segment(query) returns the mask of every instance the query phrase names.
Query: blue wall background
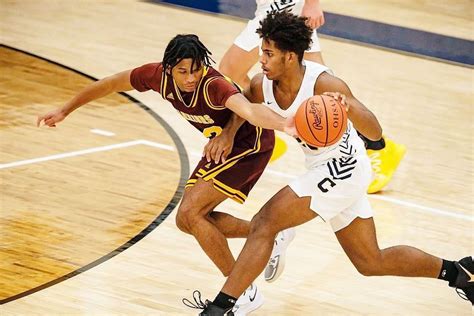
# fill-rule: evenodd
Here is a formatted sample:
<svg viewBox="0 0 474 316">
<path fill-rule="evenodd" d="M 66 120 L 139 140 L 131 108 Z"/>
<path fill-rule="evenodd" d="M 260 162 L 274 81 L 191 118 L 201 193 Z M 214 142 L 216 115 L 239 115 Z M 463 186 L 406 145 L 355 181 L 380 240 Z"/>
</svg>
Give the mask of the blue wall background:
<svg viewBox="0 0 474 316">
<path fill-rule="evenodd" d="M 325 12 L 326 23 L 317 31 L 321 34 L 369 45 L 381 47 L 438 59 L 442 61 L 453 63 L 472 68 L 474 64 L 474 42 L 467 40 L 418 30 L 396 26 L 348 16 Z M 210 12 L 221 13 L 244 18 L 252 18 L 256 8 L 255 0 L 150 0 L 155 3 L 167 3 Z"/>
</svg>

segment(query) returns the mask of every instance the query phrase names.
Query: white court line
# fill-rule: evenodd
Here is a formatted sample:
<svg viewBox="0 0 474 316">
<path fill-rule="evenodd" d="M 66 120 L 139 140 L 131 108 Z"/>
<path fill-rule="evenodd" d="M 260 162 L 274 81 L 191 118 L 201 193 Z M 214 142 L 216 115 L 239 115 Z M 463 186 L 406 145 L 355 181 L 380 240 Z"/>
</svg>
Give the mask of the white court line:
<svg viewBox="0 0 474 316">
<path fill-rule="evenodd" d="M 451 217 L 468 220 L 470 221 L 474 221 L 474 216 L 464 215 L 465 214 L 460 214 L 454 211 L 438 209 L 416 204 L 412 202 L 409 202 L 389 197 L 377 195 L 369 195 L 369 198 L 393 203 L 396 204 L 413 208 L 427 212 L 439 215 Z"/>
<path fill-rule="evenodd" d="M 149 146 L 166 150 L 170 151 L 174 151 L 174 147 L 172 146 L 166 145 L 159 143 L 154 142 L 146 140 L 140 140 L 141 144 Z"/>
<path fill-rule="evenodd" d="M 90 132 L 100 135 L 109 137 L 114 136 L 115 136 L 115 133 L 112 132 L 99 129 L 91 129 Z"/>
<path fill-rule="evenodd" d="M 449 217 L 471 221 L 474 221 L 474 216 L 465 215 L 451 210 L 445 210 L 429 207 L 411 202 L 405 201 L 391 197 L 387 197 L 378 195 L 367 195 L 372 199 L 376 200 L 380 200 L 403 206 L 410 207 L 417 211 L 439 215 Z M 286 178 L 295 179 L 297 178 L 297 176 L 267 168 L 264 172 L 274 175 Z M 191 155 L 201 157 L 201 154 L 195 152 L 191 152 Z"/>
<path fill-rule="evenodd" d="M 97 147 L 71 152 L 60 154 L 25 160 L 18 161 L 4 164 L 0 164 L 0 169 L 4 169 L 52 160 L 78 156 L 93 153 L 139 145 L 144 145 L 171 151 L 174 151 L 174 147 L 146 140 L 137 140 L 128 142 L 111 145 Z M 372 199 L 380 200 L 404 206 L 407 206 L 419 211 L 443 216 L 450 217 L 472 221 L 474 221 L 474 217 L 468 215 L 460 214 L 454 211 L 434 208 L 421 205 L 411 202 L 409 202 L 394 198 L 374 195 L 368 195 Z M 290 178 L 294 179 L 296 176 L 273 170 L 268 167 L 265 172 L 282 177 Z M 191 155 L 201 157 L 201 154 L 196 152 L 191 152 Z"/>
<path fill-rule="evenodd" d="M 174 151 L 174 147 L 146 140 L 137 140 L 133 141 L 103 146 L 90 148 L 88 149 L 58 154 L 48 156 L 25 160 L 17 161 L 9 163 L 4 164 L 0 164 L 0 169 L 5 169 L 36 163 L 47 161 L 79 156 L 94 153 L 106 151 L 133 146 L 140 145 L 144 145 L 162 149 L 172 151 Z"/>
</svg>

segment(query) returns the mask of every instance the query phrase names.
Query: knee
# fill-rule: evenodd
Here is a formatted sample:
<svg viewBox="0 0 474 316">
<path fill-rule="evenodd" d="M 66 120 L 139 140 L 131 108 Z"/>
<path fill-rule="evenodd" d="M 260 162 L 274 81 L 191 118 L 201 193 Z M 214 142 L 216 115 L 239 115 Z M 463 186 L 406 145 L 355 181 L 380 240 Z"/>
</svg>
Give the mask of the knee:
<svg viewBox="0 0 474 316">
<path fill-rule="evenodd" d="M 199 215 L 197 211 L 196 211 L 191 208 L 184 206 L 186 205 L 181 205 L 178 210 L 176 217 L 176 224 L 179 229 L 184 232 L 188 234 L 192 234 L 192 228 L 194 227 Z"/>
<path fill-rule="evenodd" d="M 365 276 L 379 276 L 384 274 L 383 271 L 383 264 L 381 256 L 370 256 L 372 257 L 367 257 L 359 259 L 353 261 L 355 267 L 359 273 Z"/>
<path fill-rule="evenodd" d="M 229 58 L 223 58 L 220 63 L 219 66 L 219 72 L 227 76 L 231 75 L 235 70 L 230 61 Z"/>
<path fill-rule="evenodd" d="M 190 232 L 188 228 L 186 216 L 182 214 L 182 213 L 178 211 L 175 221 L 176 222 L 176 226 L 182 231 L 189 234 Z"/>
<path fill-rule="evenodd" d="M 226 59 L 225 59 L 223 60 L 222 60 L 219 66 L 219 72 L 224 75 L 230 78 L 235 82 L 239 83 L 244 80 L 247 76 L 247 72 L 248 72 L 246 68 L 240 64 L 235 62 L 231 62 Z"/>
<path fill-rule="evenodd" d="M 374 276 L 379 275 L 376 273 L 376 269 L 372 266 L 367 264 L 360 264 L 362 265 L 357 265 L 355 266 L 357 270 L 361 275 L 366 276 Z"/>
<path fill-rule="evenodd" d="M 278 226 L 274 219 L 271 215 L 268 208 L 264 206 L 252 219 L 250 225 L 250 234 L 257 234 L 263 236 L 270 236 L 274 237 L 279 231 Z"/>
</svg>

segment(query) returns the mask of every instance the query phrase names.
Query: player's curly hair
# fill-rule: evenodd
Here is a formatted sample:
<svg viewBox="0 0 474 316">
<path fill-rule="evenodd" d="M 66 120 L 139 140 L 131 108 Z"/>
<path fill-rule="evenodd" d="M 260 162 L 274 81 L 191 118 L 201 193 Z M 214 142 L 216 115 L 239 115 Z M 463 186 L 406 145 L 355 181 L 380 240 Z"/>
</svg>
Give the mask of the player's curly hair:
<svg viewBox="0 0 474 316">
<path fill-rule="evenodd" d="M 269 13 L 266 18 L 260 21 L 260 26 L 256 31 L 263 40 L 270 40 L 274 41 L 277 48 L 283 51 L 288 51 L 296 53 L 300 62 L 302 61 L 304 52 L 310 48 L 313 39 L 311 39 L 313 31 L 310 27 L 305 24 L 307 18 L 297 16 L 287 11 Z"/>
<path fill-rule="evenodd" d="M 171 69 L 184 59 L 188 58 L 192 59 L 191 71 L 193 71 L 196 64 L 198 70 L 203 65 L 210 66 L 212 62 L 216 63 L 210 56 L 212 54 L 199 39 L 198 35 L 190 34 L 178 34 L 167 45 L 162 62 L 164 69 Z"/>
</svg>

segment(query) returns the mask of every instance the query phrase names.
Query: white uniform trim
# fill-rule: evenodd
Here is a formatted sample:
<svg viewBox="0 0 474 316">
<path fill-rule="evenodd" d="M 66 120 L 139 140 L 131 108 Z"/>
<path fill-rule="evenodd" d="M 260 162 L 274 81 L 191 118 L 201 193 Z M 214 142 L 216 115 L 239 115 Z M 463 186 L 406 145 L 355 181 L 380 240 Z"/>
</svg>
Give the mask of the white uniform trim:
<svg viewBox="0 0 474 316">
<path fill-rule="evenodd" d="M 282 9 L 287 8 L 294 14 L 300 15 L 303 7 L 304 1 L 298 0 L 290 0 L 284 1 L 285 4 L 280 0 L 261 1 L 257 0 L 257 9 L 255 13 L 255 18 L 249 21 L 246 27 L 237 37 L 234 42 L 235 45 L 249 52 L 261 45 L 261 40 L 257 34 L 256 31 L 259 26 L 259 22 L 264 19 L 268 12 L 274 9 Z M 321 51 L 319 39 L 315 29 L 312 36 L 312 45 L 308 52 L 317 52 Z"/>
</svg>

